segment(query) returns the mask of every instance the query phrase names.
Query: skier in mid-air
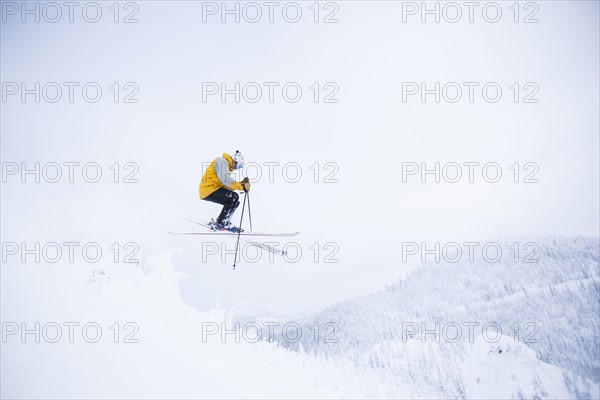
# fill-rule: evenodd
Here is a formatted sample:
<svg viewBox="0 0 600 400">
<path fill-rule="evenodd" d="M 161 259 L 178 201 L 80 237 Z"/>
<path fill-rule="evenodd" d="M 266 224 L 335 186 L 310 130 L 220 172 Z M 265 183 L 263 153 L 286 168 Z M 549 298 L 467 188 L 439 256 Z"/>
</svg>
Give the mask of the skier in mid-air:
<svg viewBox="0 0 600 400">
<path fill-rule="evenodd" d="M 224 152 L 222 157 L 218 157 L 213 160 L 205 172 L 199 187 L 200 199 L 224 205 L 216 221 L 212 219 L 209 225 L 212 230 L 227 230 L 233 232 L 237 232 L 241 230 L 230 222 L 231 217 L 239 205 L 239 196 L 235 190 L 248 192 L 250 189 L 250 184 L 247 177 L 240 182 L 235 181 L 230 173 L 235 169 L 241 169 L 244 165 L 244 156 L 238 151 L 232 156 Z"/>
</svg>

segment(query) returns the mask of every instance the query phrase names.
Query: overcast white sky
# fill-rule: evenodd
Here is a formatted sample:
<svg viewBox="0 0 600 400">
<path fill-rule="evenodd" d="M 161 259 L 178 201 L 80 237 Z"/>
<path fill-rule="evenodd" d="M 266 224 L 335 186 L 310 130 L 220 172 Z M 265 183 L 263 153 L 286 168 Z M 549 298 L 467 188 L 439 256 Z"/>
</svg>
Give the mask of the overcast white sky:
<svg viewBox="0 0 600 400">
<path fill-rule="evenodd" d="M 258 23 L 219 21 L 220 14 L 203 17 L 203 2 L 149 2 L 119 11 L 119 21 L 133 11 L 139 23 L 114 23 L 110 3 L 101 3 L 102 15 L 98 23 L 87 23 L 77 9 L 70 24 L 65 13 L 57 23 L 25 21 L 4 2 L 0 44 L 2 93 L 1 154 L 3 163 L 99 162 L 105 177 L 112 177 L 109 165 L 133 162 L 139 166 L 136 184 L 114 184 L 107 178 L 94 185 L 77 178 L 75 183 L 23 182 L 11 175 L 2 186 L 2 241 L 133 241 L 139 243 L 143 257 L 174 246 L 182 249 L 175 257 L 176 267 L 190 275 L 184 284 L 184 299 L 202 310 L 211 307 L 218 292 L 223 305 L 281 313 L 315 310 L 350 296 L 375 290 L 419 263 L 401 263 L 400 242 L 490 240 L 499 236 L 553 234 L 598 236 L 599 214 L 599 83 L 598 2 L 578 1 L 521 3 L 517 24 L 509 2 L 501 2 L 502 18 L 496 23 L 485 22 L 480 8 L 474 10 L 474 22 L 469 24 L 466 7 L 459 22 L 421 23 L 419 14 L 402 16 L 408 2 L 350 2 L 320 3 L 320 20 L 334 11 L 337 23 L 314 23 L 313 2 L 301 2 L 302 18 L 294 24 L 285 21 L 278 7 L 270 24 L 265 13 Z M 304 252 L 299 262 L 244 262 L 232 273 L 230 256 L 224 264 L 217 255 L 202 263 L 202 238 L 169 236 L 166 229 L 187 227 L 176 220 L 178 215 L 205 220 L 218 214 L 218 207 L 198 200 L 197 188 L 205 162 L 238 149 L 262 168 L 262 178 L 252 186 L 252 214 L 255 231 L 301 231 L 297 241 Z M 498 163 L 503 170 L 499 183 L 487 183 L 476 168 L 475 183 L 422 182 L 415 175 L 402 183 L 402 163 Z M 79 82 L 73 103 L 67 101 L 67 87 L 56 104 L 7 94 L 7 83 Z M 258 103 L 234 102 L 231 94 L 223 104 L 216 95 L 202 102 L 203 82 L 260 83 L 265 92 Z M 435 103 L 431 94 L 423 104 L 416 95 L 402 102 L 403 82 L 460 83 L 464 91 L 460 101 Z M 96 104 L 82 100 L 80 87 L 96 81 L 104 91 Z M 304 90 L 298 103 L 288 103 L 282 97 L 281 86 L 294 81 Z M 492 81 L 503 89 L 501 100 L 493 104 L 482 99 L 481 87 Z M 131 81 L 139 88 L 133 104 L 113 101 L 111 86 L 118 81 L 121 99 L 133 90 L 124 84 Z M 281 166 L 296 162 L 303 174 L 297 184 L 286 181 Z M 337 245 L 336 264 L 323 263 L 326 242 Z M 538 184 L 521 182 L 532 169 L 524 169 L 525 163 L 536 163 Z M 468 101 L 465 82 L 478 82 L 473 103 Z M 274 102 L 268 102 L 265 82 L 277 82 Z M 337 84 L 336 103 L 323 103 L 323 98 L 334 89 L 327 82 Z M 318 81 L 321 101 L 314 103 L 311 86 Z M 513 183 L 513 163 L 520 164 L 520 183 Z M 536 103 L 522 102 L 537 86 Z M 267 164 L 280 162 L 269 182 Z M 520 102 L 513 102 L 515 81 L 519 85 Z M 316 264 L 311 245 L 321 248 Z M 539 23 L 522 23 L 528 14 Z M 339 182 L 324 183 L 327 176 Z"/>
</svg>

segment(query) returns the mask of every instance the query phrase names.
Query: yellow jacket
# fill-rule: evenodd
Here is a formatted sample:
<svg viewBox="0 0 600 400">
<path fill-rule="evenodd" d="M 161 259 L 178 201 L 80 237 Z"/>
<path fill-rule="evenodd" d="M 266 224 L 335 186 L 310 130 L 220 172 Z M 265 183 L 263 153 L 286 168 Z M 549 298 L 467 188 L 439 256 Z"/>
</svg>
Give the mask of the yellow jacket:
<svg viewBox="0 0 600 400">
<path fill-rule="evenodd" d="M 230 172 L 233 171 L 233 161 L 231 156 L 224 152 L 222 157 L 218 157 L 212 161 L 210 165 L 205 172 L 199 186 L 199 195 L 202 200 L 220 188 L 224 188 L 232 190 L 243 190 L 243 187 L 241 183 L 234 180 L 231 176 Z"/>
</svg>

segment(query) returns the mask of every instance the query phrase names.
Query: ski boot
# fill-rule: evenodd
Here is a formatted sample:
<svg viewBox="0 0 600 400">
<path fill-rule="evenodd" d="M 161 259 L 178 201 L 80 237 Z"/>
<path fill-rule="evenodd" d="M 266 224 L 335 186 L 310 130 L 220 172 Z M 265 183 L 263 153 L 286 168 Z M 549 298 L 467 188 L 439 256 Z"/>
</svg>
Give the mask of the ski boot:
<svg viewBox="0 0 600 400">
<path fill-rule="evenodd" d="M 240 229 L 232 224 L 230 221 L 225 221 L 222 223 L 217 222 L 212 219 L 211 218 L 211 222 L 208 224 L 211 230 L 216 231 L 227 231 L 235 233 L 243 232 L 243 229 Z"/>
</svg>

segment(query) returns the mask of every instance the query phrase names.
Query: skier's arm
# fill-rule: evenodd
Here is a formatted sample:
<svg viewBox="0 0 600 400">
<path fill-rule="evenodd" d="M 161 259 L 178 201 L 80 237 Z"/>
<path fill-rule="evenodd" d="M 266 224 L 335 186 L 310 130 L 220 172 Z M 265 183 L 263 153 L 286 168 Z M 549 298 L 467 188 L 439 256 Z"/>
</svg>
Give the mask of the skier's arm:
<svg viewBox="0 0 600 400">
<path fill-rule="evenodd" d="M 240 190 L 240 191 L 244 189 L 241 183 L 234 180 L 231 176 L 229 169 L 229 165 L 226 159 L 222 157 L 218 157 L 215 162 L 214 166 L 218 177 L 222 184 L 234 190 Z"/>
</svg>

